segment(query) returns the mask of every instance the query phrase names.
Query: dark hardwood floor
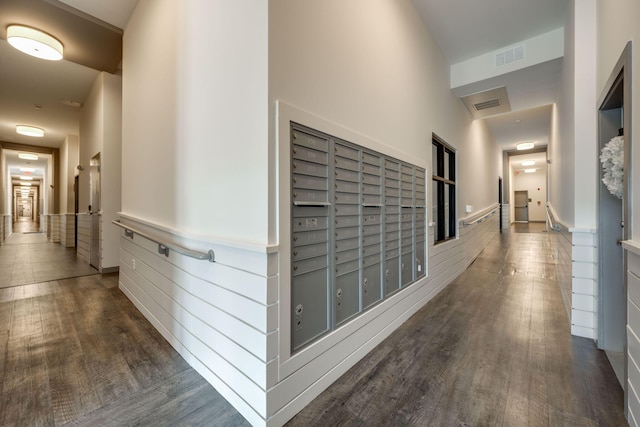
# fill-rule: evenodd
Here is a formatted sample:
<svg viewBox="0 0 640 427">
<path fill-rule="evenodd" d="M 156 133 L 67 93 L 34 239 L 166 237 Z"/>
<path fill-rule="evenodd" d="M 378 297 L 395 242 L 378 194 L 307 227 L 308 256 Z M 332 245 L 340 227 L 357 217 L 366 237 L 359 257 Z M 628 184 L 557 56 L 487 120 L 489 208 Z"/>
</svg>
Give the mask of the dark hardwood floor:
<svg viewBox="0 0 640 427">
<path fill-rule="evenodd" d="M 622 391 L 604 354 L 590 340 L 571 337 L 555 275 L 547 233 L 525 233 L 521 230 L 496 237 L 466 272 L 289 422 L 289 426 L 548 426 L 625 426 Z M 145 425 L 244 426 L 248 423 L 180 357 L 117 288 L 118 275 L 88 276 L 0 289 L 0 426 L 102 426 Z"/>
<path fill-rule="evenodd" d="M 604 353 L 596 348 L 592 340 L 572 337 L 557 283 L 547 233 L 534 226 L 530 234 L 521 225 L 516 232 L 508 232 L 493 240 L 468 270 L 289 422 L 289 426 L 625 426 L 623 392 Z"/>
</svg>

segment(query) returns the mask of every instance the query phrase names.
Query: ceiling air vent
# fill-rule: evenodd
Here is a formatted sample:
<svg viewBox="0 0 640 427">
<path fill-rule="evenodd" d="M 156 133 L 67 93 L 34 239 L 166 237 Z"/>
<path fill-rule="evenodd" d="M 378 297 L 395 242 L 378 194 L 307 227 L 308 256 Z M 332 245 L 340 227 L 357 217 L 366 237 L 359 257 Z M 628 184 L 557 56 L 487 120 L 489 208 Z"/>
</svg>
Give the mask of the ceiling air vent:
<svg viewBox="0 0 640 427">
<path fill-rule="evenodd" d="M 499 87 L 487 91 L 475 93 L 461 98 L 461 99 L 471 114 L 475 119 L 482 118 L 511 111 L 510 103 L 508 97 L 506 87 Z"/>
<path fill-rule="evenodd" d="M 496 98 L 491 100 L 481 102 L 473 104 L 474 107 L 476 111 L 479 111 L 500 106 L 500 100 Z"/>
</svg>

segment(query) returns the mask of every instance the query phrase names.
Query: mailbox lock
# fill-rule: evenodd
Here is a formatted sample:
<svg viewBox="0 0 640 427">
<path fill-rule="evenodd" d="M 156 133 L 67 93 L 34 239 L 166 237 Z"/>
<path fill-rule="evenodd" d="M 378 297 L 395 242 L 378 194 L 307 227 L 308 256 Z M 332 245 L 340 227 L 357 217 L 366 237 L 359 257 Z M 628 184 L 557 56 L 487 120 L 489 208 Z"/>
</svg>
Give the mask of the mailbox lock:
<svg viewBox="0 0 640 427">
<path fill-rule="evenodd" d="M 293 135 L 293 139 L 297 139 L 297 135 L 294 131 Z"/>
<path fill-rule="evenodd" d="M 295 312 L 297 316 L 300 316 L 302 314 L 303 310 L 303 306 L 302 304 L 298 304 L 295 309 Z"/>
<path fill-rule="evenodd" d="M 297 149 L 295 148 L 293 148 L 293 153 L 296 154 L 297 153 Z"/>
<path fill-rule="evenodd" d="M 341 297 L 343 292 L 342 293 L 342 289 L 337 289 L 337 290 L 336 294 L 339 299 Z"/>
<path fill-rule="evenodd" d="M 363 286 L 367 286 L 368 282 L 368 278 L 365 277 L 363 280 Z"/>
<path fill-rule="evenodd" d="M 298 251 L 293 251 L 293 255 L 296 256 L 298 255 Z"/>
<path fill-rule="evenodd" d="M 296 271 L 298 270 L 298 266 L 293 266 L 293 270 Z"/>
<path fill-rule="evenodd" d="M 389 277 L 390 273 L 389 269 L 386 269 L 385 276 L 388 277 Z"/>
</svg>

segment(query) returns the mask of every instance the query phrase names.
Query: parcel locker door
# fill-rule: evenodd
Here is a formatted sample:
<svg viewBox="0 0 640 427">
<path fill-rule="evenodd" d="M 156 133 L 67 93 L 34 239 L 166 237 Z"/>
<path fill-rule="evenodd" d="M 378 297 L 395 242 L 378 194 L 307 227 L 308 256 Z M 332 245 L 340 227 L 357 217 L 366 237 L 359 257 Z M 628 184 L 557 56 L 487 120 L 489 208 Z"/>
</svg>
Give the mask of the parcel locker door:
<svg viewBox="0 0 640 427">
<path fill-rule="evenodd" d="M 293 291 L 292 300 L 292 343 L 293 351 L 297 350 L 328 331 L 330 326 L 328 312 L 328 285 L 327 268 L 322 268 L 314 271 L 298 275 L 294 275 L 292 279 L 292 287 Z"/>
<path fill-rule="evenodd" d="M 336 282 L 334 300 L 335 301 L 334 308 L 335 306 L 336 326 L 341 324 L 355 315 L 360 312 L 360 302 L 359 271 L 357 270 L 342 275 L 336 276 Z"/>
<path fill-rule="evenodd" d="M 405 286 L 409 284 L 413 281 L 413 266 L 414 256 L 412 245 L 402 246 L 401 261 L 401 285 Z"/>
<path fill-rule="evenodd" d="M 369 307 L 382 299 L 381 274 L 381 263 L 374 264 L 363 267 L 362 282 L 363 308 L 365 309 Z"/>
<path fill-rule="evenodd" d="M 425 245 L 425 241 L 420 241 L 416 240 L 415 275 L 416 279 L 421 277 L 425 275 L 426 273 Z"/>
<path fill-rule="evenodd" d="M 398 290 L 400 286 L 400 282 L 399 265 L 400 257 L 396 257 L 385 260 L 384 282 L 385 297 Z"/>
</svg>

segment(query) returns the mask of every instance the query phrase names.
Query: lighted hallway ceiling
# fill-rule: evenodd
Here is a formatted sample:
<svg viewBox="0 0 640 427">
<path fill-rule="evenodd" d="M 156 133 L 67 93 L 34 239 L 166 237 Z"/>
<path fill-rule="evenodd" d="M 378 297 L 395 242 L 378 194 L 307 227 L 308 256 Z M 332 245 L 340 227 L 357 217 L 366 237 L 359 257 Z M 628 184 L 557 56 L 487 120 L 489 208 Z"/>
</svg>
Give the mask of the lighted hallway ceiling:
<svg viewBox="0 0 640 427">
<path fill-rule="evenodd" d="M 451 65 L 458 67 L 465 62 L 488 56 L 495 58 L 495 75 L 470 82 L 453 88 L 454 95 L 461 97 L 504 86 L 508 94 L 511 112 L 492 115 L 486 120 L 498 144 L 504 149 L 514 149 L 517 142 L 524 140 L 535 140 L 542 144 L 548 143 L 551 120 L 551 104 L 556 103 L 563 62 L 561 56 L 513 71 L 501 72 L 497 64 L 499 54 L 528 40 L 548 34 L 564 27 L 569 5 L 568 0 L 487 0 L 472 2 L 433 0 L 411 0 Z M 516 120 L 520 120 L 521 126 L 515 129 L 517 133 L 513 133 Z M 555 43 L 557 50 L 563 49 L 562 43 Z M 522 53 L 526 58 L 527 48 Z"/>
<path fill-rule="evenodd" d="M 81 108 L 100 70 L 118 74 L 122 55 L 122 30 L 138 0 L 120 0 L 116 2 L 99 0 L 64 0 L 0 0 L 0 141 L 47 147 L 59 147 L 68 134 L 78 135 Z M 46 61 L 31 57 L 12 48 L 6 40 L 6 29 L 9 24 L 20 24 L 36 28 L 52 35 L 64 45 L 64 59 L 60 61 Z M 46 130 L 44 138 L 30 138 L 16 134 L 14 127 L 19 124 L 32 125 Z M 85 8 L 88 12 L 75 9 L 73 5 Z"/>
</svg>

